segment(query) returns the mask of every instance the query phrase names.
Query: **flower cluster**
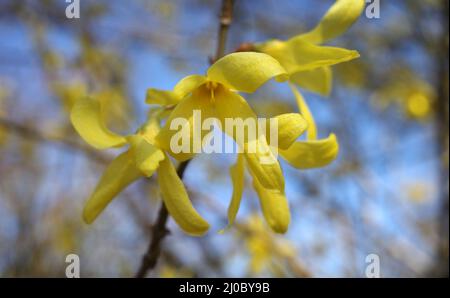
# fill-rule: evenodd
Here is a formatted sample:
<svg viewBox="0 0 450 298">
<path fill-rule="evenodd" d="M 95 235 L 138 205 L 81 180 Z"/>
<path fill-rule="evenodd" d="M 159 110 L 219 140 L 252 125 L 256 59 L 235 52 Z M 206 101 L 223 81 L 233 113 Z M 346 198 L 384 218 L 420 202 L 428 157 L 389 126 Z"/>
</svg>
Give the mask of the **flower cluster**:
<svg viewBox="0 0 450 298">
<path fill-rule="evenodd" d="M 295 168 L 306 169 L 326 166 L 337 157 L 339 147 L 336 136 L 332 134 L 323 139 L 318 139 L 314 118 L 297 86 L 325 95 L 329 94 L 331 87 L 331 73 L 330 66 L 359 57 L 356 51 L 319 45 L 343 33 L 361 15 L 364 0 L 338 0 L 313 30 L 285 41 L 273 40 L 255 45 L 255 51 L 229 54 L 215 62 L 204 75 L 190 75 L 178 82 L 173 90 L 148 89 L 146 99 L 147 104 L 159 105 L 149 115 L 147 122 L 133 134 L 125 136 L 118 135 L 107 128 L 102 120 L 102 106 L 95 98 L 81 97 L 74 105 L 71 112 L 71 120 L 76 130 L 85 141 L 99 149 L 128 146 L 127 150 L 121 154 L 109 165 L 86 204 L 83 214 L 84 221 L 91 223 L 118 193 L 140 177 L 150 177 L 156 172 L 163 201 L 168 211 L 183 231 L 191 235 L 202 235 L 209 229 L 209 225 L 194 208 L 169 156 L 180 162 L 192 159 L 198 151 L 180 152 L 174 150 L 171 141 L 180 132 L 173 129 L 174 120 L 182 118 L 186 120 L 184 136 L 192 141 L 195 122 L 194 111 L 201 111 L 202 115 L 216 119 L 223 129 L 226 118 L 256 119 L 258 117 L 240 93 L 252 93 L 269 80 L 274 79 L 278 82 L 288 82 L 298 103 L 299 113 L 282 114 L 276 117 L 278 142 L 277 150 L 282 158 Z M 229 225 L 233 223 L 239 208 L 243 190 L 246 169 L 250 175 L 259 198 L 264 218 L 274 232 L 285 233 L 290 222 L 289 206 L 285 194 L 285 183 L 281 167 L 265 133 L 252 138 L 236 139 L 232 131 L 224 129 L 224 133 L 233 138 L 241 150 L 237 155 L 237 160 L 230 170 L 233 190 L 228 212 Z M 303 133 L 307 134 L 306 140 L 297 140 Z M 201 130 L 202 138 L 209 130 Z"/>
</svg>

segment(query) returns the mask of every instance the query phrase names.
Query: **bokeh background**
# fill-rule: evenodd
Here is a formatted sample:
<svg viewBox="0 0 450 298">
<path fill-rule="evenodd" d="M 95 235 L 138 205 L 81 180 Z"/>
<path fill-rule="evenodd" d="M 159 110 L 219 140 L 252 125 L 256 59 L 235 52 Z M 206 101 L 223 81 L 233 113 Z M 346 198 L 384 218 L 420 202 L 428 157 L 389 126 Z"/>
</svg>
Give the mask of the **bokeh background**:
<svg viewBox="0 0 450 298">
<path fill-rule="evenodd" d="M 248 180 L 236 225 L 223 234 L 217 232 L 227 225 L 226 210 L 232 192 L 228 169 L 235 159 L 233 154 L 199 155 L 189 165 L 185 174 L 185 182 L 196 207 L 211 223 L 211 231 L 203 239 L 187 236 L 170 220 L 170 235 L 165 239 L 157 267 L 148 275 L 155 277 L 307 277 L 365 277 L 367 254 L 378 254 L 383 277 L 448 276 L 448 0 L 381 0 L 380 19 L 368 19 L 364 14 L 351 29 L 331 44 L 360 51 L 361 59 L 334 67 L 334 89 L 329 99 L 304 92 L 318 123 L 320 137 L 336 132 L 341 146 L 339 158 L 329 167 L 299 172 L 283 162 L 293 223 L 285 236 L 274 235 L 262 221 L 257 198 Z M 129 277 L 134 275 L 147 248 L 151 227 L 161 203 L 155 179 L 142 179 L 124 191 L 91 226 L 84 224 L 81 218 L 82 207 L 108 162 L 117 154 L 117 150 L 97 151 L 84 144 L 69 123 L 68 113 L 74 101 L 85 93 L 94 94 L 107 103 L 106 116 L 111 129 L 124 133 L 134 132 L 145 119 L 149 109 L 144 103 L 146 88 L 171 89 L 178 80 L 189 74 L 205 72 L 216 48 L 220 1 L 81 0 L 81 19 L 65 18 L 66 1 L 61 0 L 0 0 L 0 277 L 64 277 L 66 255 L 72 253 L 80 255 L 82 277 Z M 328 0 L 279 1 L 275 0 L 236 0 L 227 49 L 229 53 L 245 42 L 263 41 L 273 38 L 285 39 L 312 28 L 334 1 Z M 247 97 L 253 108 L 263 117 L 296 110 L 295 101 L 287 86 L 269 83 L 256 93 Z"/>
</svg>

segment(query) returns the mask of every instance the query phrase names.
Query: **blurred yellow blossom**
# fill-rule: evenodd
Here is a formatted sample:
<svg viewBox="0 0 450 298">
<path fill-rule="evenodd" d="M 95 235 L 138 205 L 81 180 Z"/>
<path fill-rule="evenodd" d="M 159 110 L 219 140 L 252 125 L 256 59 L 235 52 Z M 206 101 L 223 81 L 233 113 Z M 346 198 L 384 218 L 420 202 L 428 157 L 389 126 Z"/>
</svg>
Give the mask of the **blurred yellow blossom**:
<svg viewBox="0 0 450 298">
<path fill-rule="evenodd" d="M 159 277 L 164 278 L 190 278 L 194 277 L 192 272 L 186 268 L 181 268 L 168 265 L 163 265 L 159 271 Z"/>
<path fill-rule="evenodd" d="M 254 214 L 249 217 L 247 221 L 239 225 L 239 229 L 242 234 L 247 249 L 250 255 L 249 269 L 252 275 L 261 273 L 265 270 L 268 269 L 277 274 L 282 274 L 278 267 L 284 263 L 288 263 L 291 268 L 297 274 L 304 276 L 308 275 L 297 260 L 297 250 L 293 243 L 272 233 L 266 229 L 263 222 L 259 216 Z"/>
<path fill-rule="evenodd" d="M 433 107 L 435 99 L 435 95 L 432 87 L 425 81 L 415 76 L 409 72 L 401 71 L 397 74 L 402 78 L 388 83 L 374 93 L 371 98 L 372 102 L 377 106 L 384 109 L 394 104 L 399 106 L 404 115 L 414 120 L 424 120 L 429 119 L 433 112 Z"/>
</svg>

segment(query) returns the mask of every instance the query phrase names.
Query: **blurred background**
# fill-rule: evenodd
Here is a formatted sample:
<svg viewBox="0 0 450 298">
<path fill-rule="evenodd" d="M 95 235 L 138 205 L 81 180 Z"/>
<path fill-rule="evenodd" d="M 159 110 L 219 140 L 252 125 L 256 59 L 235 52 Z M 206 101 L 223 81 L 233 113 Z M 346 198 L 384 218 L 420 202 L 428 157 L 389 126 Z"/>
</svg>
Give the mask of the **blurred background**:
<svg viewBox="0 0 450 298">
<path fill-rule="evenodd" d="M 329 167 L 299 172 L 283 162 L 292 219 L 289 231 L 283 236 L 272 233 L 263 221 L 256 195 L 248 179 L 236 225 L 223 234 L 217 232 L 227 225 L 226 211 L 232 190 L 228 170 L 236 158 L 232 154 L 199 155 L 188 166 L 184 179 L 194 204 L 211 224 L 211 231 L 203 238 L 188 237 L 169 219 L 170 234 L 164 241 L 158 265 L 148 276 L 162 277 L 365 277 L 367 254 L 379 255 L 381 277 L 415 277 L 448 276 L 448 0 L 380 0 L 380 19 L 370 19 L 363 15 L 347 33 L 334 41 L 332 45 L 359 50 L 361 59 L 334 67 L 334 89 L 329 99 L 304 92 L 318 123 L 320 137 L 336 132 L 341 146 L 339 158 Z M 111 0 L 81 0 L 80 19 L 67 19 L 65 13 L 67 3 L 63 0 L 0 0 L 0 277 L 64 277 L 66 255 L 73 253 L 80 256 L 82 277 L 129 277 L 134 275 L 148 246 L 150 231 L 161 203 L 155 179 L 140 179 L 113 201 L 93 225 L 87 226 L 81 219 L 82 207 L 106 166 L 121 150 L 97 151 L 84 144 L 70 124 L 68 114 L 74 101 L 85 93 L 93 94 L 106 103 L 105 115 L 112 130 L 123 133 L 134 132 L 146 118 L 149 107 L 143 103 L 147 88 L 171 89 L 185 75 L 205 72 L 216 49 L 221 1 Z M 244 42 L 258 42 L 274 38 L 285 39 L 311 29 L 334 2 L 330 0 L 277 1 L 273 0 L 236 0 L 226 51 L 231 52 Z M 246 98 L 261 117 L 296 111 L 295 101 L 287 86 L 267 83 L 262 89 Z"/>
</svg>

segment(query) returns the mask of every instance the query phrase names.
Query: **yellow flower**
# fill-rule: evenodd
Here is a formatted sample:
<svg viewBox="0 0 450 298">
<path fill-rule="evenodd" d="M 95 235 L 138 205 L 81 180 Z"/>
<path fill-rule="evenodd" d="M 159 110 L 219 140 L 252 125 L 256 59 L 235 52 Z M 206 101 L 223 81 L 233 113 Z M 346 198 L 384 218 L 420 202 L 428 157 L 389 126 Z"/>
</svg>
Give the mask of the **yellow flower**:
<svg viewBox="0 0 450 298">
<path fill-rule="evenodd" d="M 295 96 L 302 115 L 295 113 L 282 114 L 276 117 L 278 125 L 278 154 L 292 166 L 298 169 L 307 169 L 323 167 L 335 160 L 339 152 L 339 145 L 335 135 L 331 134 L 326 138 L 317 140 L 317 133 L 313 118 L 301 94 L 295 87 L 291 85 L 292 90 Z M 253 179 L 253 186 L 260 198 L 260 202 L 264 217 L 273 230 L 277 232 L 285 232 L 278 229 L 280 220 L 283 216 L 286 226 L 289 222 L 290 218 L 289 209 L 283 192 L 272 192 L 262 187 L 254 173 L 250 168 L 250 174 Z M 230 174 L 233 185 L 232 197 L 228 209 L 228 218 L 229 222 L 228 226 L 232 225 L 239 209 L 244 187 L 246 161 L 241 154 L 238 154 L 237 161 L 230 169 Z M 297 140 L 305 131 L 307 129 L 307 140 Z M 265 134 L 269 137 L 269 132 Z"/>
<path fill-rule="evenodd" d="M 230 54 L 218 61 L 209 69 L 206 77 L 197 75 L 187 77 L 179 82 L 172 91 L 164 91 L 150 88 L 147 93 L 147 103 L 175 107 L 164 127 L 156 138 L 159 145 L 179 160 L 184 160 L 194 157 L 193 148 L 187 153 L 171 151 L 170 143 L 178 132 L 169 128 L 176 118 L 189 119 L 189 128 L 186 133 L 193 131 L 192 127 L 199 124 L 194 123 L 193 110 L 200 110 L 208 117 L 218 118 L 224 128 L 223 122 L 225 118 L 256 118 L 256 116 L 243 98 L 233 91 L 254 92 L 259 86 L 272 77 L 283 78 L 284 71 L 275 60 L 266 55 L 252 52 Z M 268 224 L 275 232 L 283 233 L 287 230 L 290 220 L 289 206 L 284 191 L 284 181 L 281 169 L 275 156 L 270 164 L 262 164 L 259 159 L 261 152 L 251 153 L 246 150 L 246 144 L 241 144 L 244 149 L 243 153 L 238 154 L 237 162 L 230 170 L 233 186 L 233 193 L 228 211 L 229 225 L 233 223 L 240 205 L 244 184 L 244 172 L 247 167 L 253 179 L 253 186 L 258 194 L 263 214 Z M 325 166 L 336 158 L 338 151 L 338 144 L 336 138 L 333 134 L 323 140 L 297 141 L 298 137 L 304 133 L 308 126 L 307 122 L 309 115 L 302 116 L 296 113 L 277 115 L 278 131 L 278 150 L 281 156 L 293 166 L 300 169 L 305 169 Z M 256 141 L 264 147 L 268 147 L 270 143 L 270 133 L 266 132 L 264 136 Z M 224 131 L 234 138 L 233 132 Z M 189 135 L 191 145 L 193 136 Z M 199 137 L 203 141 L 203 134 Z M 261 150 L 266 152 L 271 150 Z"/>
<path fill-rule="evenodd" d="M 225 133 L 233 137 L 243 151 L 242 156 L 246 160 L 248 167 L 254 178 L 255 184 L 260 193 L 260 197 L 262 208 L 267 220 L 274 231 L 281 233 L 286 231 L 290 221 L 288 204 L 284 194 L 284 179 L 280 165 L 270 149 L 265 134 L 259 134 L 255 139 L 245 138 L 242 143 L 225 124 L 225 119 L 252 119 L 257 123 L 257 117 L 246 101 L 235 91 L 240 91 L 250 93 L 256 90 L 269 79 L 274 78 L 280 81 L 286 79 L 286 72 L 275 59 L 265 54 L 252 52 L 243 52 L 228 55 L 219 60 L 208 69 L 206 76 L 196 75 L 189 76 L 183 79 L 175 86 L 173 91 L 161 91 L 154 89 L 150 89 L 147 94 L 147 103 L 152 103 L 176 106 L 156 138 L 158 145 L 179 160 L 187 160 L 194 156 L 193 128 L 195 124 L 193 114 L 195 110 L 200 110 L 205 119 L 210 118 L 218 119 Z M 170 129 L 173 121 L 180 118 L 187 119 L 189 128 L 185 131 L 189 134 L 191 147 L 188 153 L 184 152 L 174 152 L 171 148 L 171 140 L 177 137 L 178 131 Z M 208 131 L 203 129 L 200 141 Z M 284 142 L 281 136 L 280 145 Z M 258 148 L 254 151 L 248 148 Z M 287 139 L 290 134 L 286 134 Z"/>
<path fill-rule="evenodd" d="M 406 99 L 406 110 L 409 116 L 414 119 L 425 119 L 431 114 L 432 110 L 431 98 L 424 93 L 418 92 L 414 92 L 409 95 Z"/>
<path fill-rule="evenodd" d="M 405 115 L 413 120 L 422 121 L 428 120 L 433 112 L 433 107 L 436 97 L 432 87 L 429 83 L 416 77 L 408 71 L 397 71 L 402 79 L 393 81 L 386 84 L 372 95 L 372 101 L 376 106 L 378 108 L 385 109 L 391 105 L 397 104 Z"/>
<path fill-rule="evenodd" d="M 303 134 L 307 127 L 307 121 L 299 114 L 296 113 L 277 115 L 279 144 L 278 145 L 278 151 L 281 157 L 294 167 L 300 169 L 306 169 L 323 167 L 329 164 L 337 157 L 339 150 L 339 146 L 335 135 L 331 133 L 328 138 L 320 140 L 297 141 L 298 137 Z M 275 232 L 284 232 L 277 229 L 281 216 L 288 224 L 290 216 L 288 206 L 282 205 L 288 201 L 284 198 L 284 193 L 277 192 L 273 192 L 262 187 L 254 173 L 250 170 L 250 174 L 253 179 L 253 186 L 257 193 L 260 199 L 261 209 L 266 220 Z M 230 174 L 233 186 L 232 197 L 228 209 L 228 218 L 229 222 L 228 226 L 232 225 L 239 209 L 244 187 L 246 161 L 243 157 L 243 154 L 238 154 L 236 163 L 230 169 Z"/>
<path fill-rule="evenodd" d="M 83 218 L 86 223 L 92 223 L 111 201 L 116 196 L 125 188 L 133 182 L 142 177 L 150 177 L 157 171 L 158 181 L 164 203 L 168 211 L 180 227 L 187 233 L 193 235 L 202 235 L 209 229 L 209 225 L 197 212 L 192 205 L 185 188 L 168 156 L 155 144 L 155 136 L 160 132 L 159 121 L 158 117 L 152 117 L 134 134 L 127 136 L 121 136 L 107 129 L 101 115 L 102 107 L 98 101 L 88 97 L 83 97 L 76 102 L 71 111 L 71 122 L 78 133 L 87 143 L 98 149 L 104 149 L 114 147 L 121 147 L 128 144 L 130 148 L 112 161 L 103 174 L 93 193 L 89 198 L 83 210 Z"/>
<path fill-rule="evenodd" d="M 350 50 L 334 47 L 318 46 L 344 33 L 358 18 L 361 14 L 365 4 L 364 0 L 337 0 L 324 16 L 317 26 L 310 31 L 306 33 L 298 35 L 286 41 L 273 40 L 255 45 L 256 50 L 270 55 L 277 59 L 288 72 L 290 76 L 290 81 L 308 90 L 324 95 L 329 95 L 332 85 L 332 73 L 330 67 L 335 64 L 348 61 L 359 57 L 358 52 Z"/>
<path fill-rule="evenodd" d="M 299 114 L 293 113 L 276 116 L 278 124 L 278 135 L 279 139 L 278 148 L 279 155 L 292 166 L 298 169 L 307 169 L 323 167 L 335 160 L 339 152 L 339 144 L 335 135 L 331 133 L 327 138 L 318 140 L 316 138 L 316 129 L 310 130 L 309 127 L 312 117 L 300 92 L 295 88 L 292 89 L 303 113 L 303 117 Z M 249 172 L 253 179 L 253 186 L 258 194 L 263 214 L 268 224 L 276 232 L 284 234 L 285 230 L 279 230 L 280 224 L 280 218 L 283 217 L 285 225 L 280 226 L 286 227 L 289 223 L 290 217 L 289 210 L 284 193 L 278 192 L 272 192 L 262 187 L 254 173 L 250 170 Z M 245 170 L 245 161 L 241 154 L 238 154 L 237 161 L 230 169 L 230 174 L 233 185 L 233 191 L 228 211 L 228 226 L 232 225 L 238 212 L 244 188 Z M 308 129 L 308 139 L 297 141 L 297 138 L 303 134 Z"/>
<path fill-rule="evenodd" d="M 296 36 L 286 41 L 273 40 L 255 45 L 255 49 L 270 55 L 279 61 L 289 74 L 290 86 L 297 102 L 300 112 L 308 123 L 307 142 L 297 142 L 287 150 L 281 150 L 281 155 L 285 158 L 295 167 L 302 168 L 296 157 L 303 155 L 305 147 L 314 146 L 319 147 L 327 161 L 332 156 L 336 157 L 338 146 L 336 138 L 333 134 L 325 139 L 317 140 L 317 127 L 313 116 L 305 100 L 295 85 L 299 86 L 322 95 L 329 95 L 332 85 L 332 74 L 330 66 L 360 57 L 357 51 L 333 47 L 321 46 L 317 44 L 322 44 L 344 33 L 358 18 L 361 14 L 365 4 L 364 0 L 337 0 L 324 16 L 317 26 L 309 32 Z M 315 165 L 320 166 L 320 163 Z"/>
</svg>

